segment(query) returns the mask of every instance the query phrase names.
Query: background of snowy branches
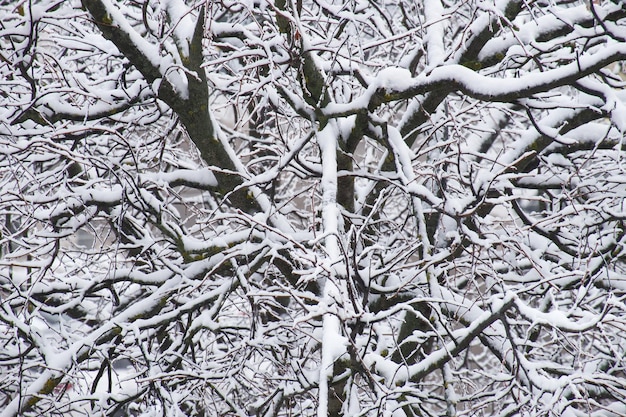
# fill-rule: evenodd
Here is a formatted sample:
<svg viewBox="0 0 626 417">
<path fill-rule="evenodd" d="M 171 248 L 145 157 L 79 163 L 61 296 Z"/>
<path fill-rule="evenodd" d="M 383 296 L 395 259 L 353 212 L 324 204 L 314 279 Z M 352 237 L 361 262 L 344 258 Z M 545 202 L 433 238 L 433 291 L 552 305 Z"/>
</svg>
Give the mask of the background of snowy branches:
<svg viewBox="0 0 626 417">
<path fill-rule="evenodd" d="M 516 0 L 187 1 L 179 0 L 0 0 L 0 416 L 338 416 L 626 416 L 624 228 L 626 185 L 622 145 L 626 116 L 622 60 L 626 59 L 626 9 L 622 1 Z"/>
</svg>

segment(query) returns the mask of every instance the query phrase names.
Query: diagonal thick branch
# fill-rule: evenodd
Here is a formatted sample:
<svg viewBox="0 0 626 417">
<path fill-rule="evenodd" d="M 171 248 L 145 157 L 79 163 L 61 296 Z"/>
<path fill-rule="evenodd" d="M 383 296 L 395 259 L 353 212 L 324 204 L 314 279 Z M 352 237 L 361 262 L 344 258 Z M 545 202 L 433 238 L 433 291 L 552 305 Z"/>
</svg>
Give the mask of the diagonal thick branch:
<svg viewBox="0 0 626 417">
<path fill-rule="evenodd" d="M 82 0 L 83 5 L 89 12 L 105 38 L 113 42 L 119 50 L 142 74 L 148 83 L 154 85 L 159 80 L 157 95 L 164 102 L 176 113 L 191 139 L 198 149 L 203 160 L 210 166 L 214 166 L 220 169 L 214 173 L 218 183 L 217 194 L 228 199 L 233 206 L 245 212 L 252 212 L 259 209 L 253 199 L 249 198 L 247 190 L 239 187 L 243 181 L 237 173 L 237 168 L 231 156 L 217 134 L 209 107 L 209 89 L 206 74 L 202 67 L 202 41 L 204 34 L 204 8 L 201 8 L 191 42 L 184 73 L 180 75 L 185 77 L 187 91 L 178 91 L 166 77 L 170 69 L 161 65 L 149 53 L 158 46 L 151 44 L 135 31 L 109 0 Z"/>
</svg>

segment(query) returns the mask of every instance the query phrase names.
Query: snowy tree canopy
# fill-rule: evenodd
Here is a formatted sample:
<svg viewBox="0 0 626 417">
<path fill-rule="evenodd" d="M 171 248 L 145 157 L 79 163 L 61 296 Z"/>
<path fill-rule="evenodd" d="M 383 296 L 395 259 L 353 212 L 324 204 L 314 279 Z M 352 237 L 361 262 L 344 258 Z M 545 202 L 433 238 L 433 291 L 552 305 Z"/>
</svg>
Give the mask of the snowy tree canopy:
<svg viewBox="0 0 626 417">
<path fill-rule="evenodd" d="M 621 61 L 626 61 L 626 6 L 622 1 L 531 0 L 349 0 L 0 0 L 0 416 L 558 416 L 626 416 L 626 161 L 622 143 L 626 129 L 626 84 Z"/>
</svg>

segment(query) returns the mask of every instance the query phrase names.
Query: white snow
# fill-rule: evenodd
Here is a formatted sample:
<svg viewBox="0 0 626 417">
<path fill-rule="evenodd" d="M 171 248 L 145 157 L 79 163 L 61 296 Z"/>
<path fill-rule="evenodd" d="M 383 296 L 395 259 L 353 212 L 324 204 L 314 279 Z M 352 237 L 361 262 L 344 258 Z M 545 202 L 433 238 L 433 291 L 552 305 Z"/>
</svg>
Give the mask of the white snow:
<svg viewBox="0 0 626 417">
<path fill-rule="evenodd" d="M 425 41 L 428 57 L 428 67 L 433 68 L 443 63 L 446 57 L 446 53 L 444 44 L 445 34 L 447 24 L 446 19 L 443 15 L 444 13 L 444 7 L 440 0 L 424 0 L 424 9 L 426 33 Z"/>
<path fill-rule="evenodd" d="M 173 183 L 182 182 L 199 185 L 205 187 L 216 187 L 218 183 L 211 169 L 206 168 L 192 170 L 188 169 L 181 169 L 169 172 L 147 173 L 140 175 L 146 180 L 150 180 L 158 183 L 162 182 L 170 184 Z"/>
<path fill-rule="evenodd" d="M 165 0 L 161 2 L 163 7 L 166 11 L 170 18 L 174 27 L 173 31 L 177 46 L 181 52 L 185 57 L 189 57 L 189 46 L 193 37 L 193 33 L 196 25 L 196 21 L 191 13 L 191 9 L 181 0 Z M 200 16 L 196 19 L 204 19 L 204 16 Z"/>
<path fill-rule="evenodd" d="M 337 143 L 340 133 L 334 122 L 330 122 L 327 126 L 318 133 L 317 138 L 321 153 L 323 171 L 321 184 L 322 190 L 322 215 L 324 239 L 324 246 L 328 259 L 327 263 L 329 275 L 324 285 L 323 294 L 323 303 L 327 306 L 333 306 L 337 300 L 341 300 L 341 292 L 337 285 L 342 285 L 340 276 L 335 269 L 335 264 L 340 261 L 341 254 L 339 238 L 340 234 L 339 225 L 339 208 L 336 200 L 337 196 L 337 163 L 336 159 Z M 333 377 L 333 365 L 336 359 L 342 355 L 346 349 L 345 337 L 341 336 L 341 327 L 339 317 L 331 311 L 324 314 L 322 328 L 322 345 L 319 380 L 319 404 L 317 412 L 318 417 L 327 417 L 328 409 L 329 380 Z"/>
</svg>

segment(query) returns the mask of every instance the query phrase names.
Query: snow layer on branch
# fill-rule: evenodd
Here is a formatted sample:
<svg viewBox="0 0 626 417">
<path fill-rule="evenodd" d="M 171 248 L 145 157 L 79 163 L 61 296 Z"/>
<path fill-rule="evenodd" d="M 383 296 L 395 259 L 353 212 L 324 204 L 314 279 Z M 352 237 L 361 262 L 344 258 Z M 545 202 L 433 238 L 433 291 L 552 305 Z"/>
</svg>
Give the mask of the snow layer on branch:
<svg viewBox="0 0 626 417">
<path fill-rule="evenodd" d="M 567 332 L 582 332 L 596 325 L 601 319 L 603 315 L 593 315 L 590 313 L 583 313 L 582 317 L 579 321 L 575 322 L 569 319 L 567 315 L 563 311 L 557 310 L 549 312 L 543 312 L 529 306 L 517 297 L 515 300 L 515 305 L 518 309 L 521 315 L 534 324 L 540 324 L 554 327 Z"/>
<path fill-rule="evenodd" d="M 605 47 L 594 53 L 588 53 L 580 56 L 577 61 L 557 68 L 540 72 L 534 72 L 518 77 L 508 77 L 500 78 L 482 75 L 462 65 L 449 65 L 437 67 L 429 73 L 420 73 L 417 77 L 411 78 L 407 70 L 392 67 L 381 71 L 363 95 L 346 104 L 331 104 L 324 110 L 328 114 L 351 114 L 363 108 L 367 108 L 373 96 L 382 89 L 385 94 L 384 101 L 388 100 L 388 95 L 399 98 L 406 98 L 427 92 L 445 85 L 454 85 L 459 90 L 472 97 L 484 100 L 501 101 L 509 101 L 513 99 L 528 97 L 539 92 L 551 90 L 581 78 L 588 72 L 599 69 L 604 65 L 615 60 L 626 57 L 626 44 L 616 43 Z"/>
<path fill-rule="evenodd" d="M 337 178 L 336 141 L 340 134 L 335 127 L 335 123 L 329 123 L 317 136 L 322 155 L 322 217 L 325 237 L 325 248 L 332 263 L 339 258 L 340 252 L 337 239 L 339 210 L 337 204 Z"/>
<path fill-rule="evenodd" d="M 434 67 L 442 63 L 446 57 L 446 53 L 444 49 L 444 43 L 446 24 L 444 16 L 443 17 L 444 9 L 440 0 L 426 0 L 424 3 L 424 9 L 426 21 L 427 32 L 425 40 L 428 56 L 428 67 Z"/>
<path fill-rule="evenodd" d="M 187 99 L 189 94 L 187 80 L 186 76 L 177 69 L 181 65 L 174 60 L 178 58 L 171 55 L 162 55 L 158 44 L 152 44 L 141 36 L 130 24 L 124 15 L 132 15 L 131 11 L 123 11 L 126 6 L 117 2 L 115 6 L 108 0 L 101 0 L 113 22 L 121 30 L 127 34 L 131 41 L 135 46 L 151 64 L 153 67 L 158 68 L 161 75 L 170 82 L 182 99 Z"/>
<path fill-rule="evenodd" d="M 499 53 L 504 54 L 511 47 L 517 45 L 521 42 L 525 44 L 532 44 L 538 35 L 544 34 L 563 26 L 571 26 L 586 18 L 589 18 L 589 12 L 586 5 L 581 5 L 558 10 L 558 15 L 551 13 L 530 20 L 513 33 L 507 33 L 506 36 L 490 39 L 481 50 L 478 56 L 479 61 Z"/>
<path fill-rule="evenodd" d="M 320 147 L 323 171 L 322 176 L 322 212 L 323 232 L 325 236 L 324 245 L 327 255 L 327 267 L 329 271 L 329 275 L 324 285 L 324 305 L 331 309 L 341 297 L 341 292 L 338 286 L 342 284 L 344 274 L 335 272 L 335 264 L 340 261 L 341 254 L 339 244 L 339 228 L 338 220 L 340 215 L 337 200 L 337 162 L 336 157 L 337 143 L 340 133 L 334 120 L 318 133 L 318 143 Z M 341 336 L 341 327 L 338 315 L 328 311 L 323 317 L 322 336 L 322 347 L 319 378 L 319 398 L 318 417 L 326 417 L 328 413 L 329 393 L 328 382 L 333 378 L 334 363 L 346 350 L 345 337 Z"/>
<path fill-rule="evenodd" d="M 488 77 L 481 75 L 470 69 L 459 65 L 453 65 L 435 68 L 430 75 L 420 75 L 415 79 L 414 87 L 447 81 L 456 82 L 462 90 L 473 96 L 480 98 L 495 98 L 519 94 L 523 97 L 524 91 L 532 91 L 540 89 L 560 86 L 572 78 L 580 78 L 583 72 L 600 66 L 621 56 L 626 56 L 626 44 L 613 44 L 602 49 L 595 53 L 585 54 L 579 57 L 578 61 L 550 70 L 529 74 L 516 78 L 511 77 L 501 78 Z"/>
<path fill-rule="evenodd" d="M 173 32 L 176 43 L 179 50 L 184 57 L 189 57 L 189 46 L 191 42 L 196 24 L 196 22 L 193 18 L 191 11 L 182 0 L 163 0 L 162 4 L 170 18 L 173 27 Z M 199 16 L 198 19 L 204 19 L 204 16 Z"/>
<path fill-rule="evenodd" d="M 396 67 L 389 67 L 382 70 L 378 73 L 374 82 L 372 85 L 376 88 L 383 88 L 397 91 L 401 91 L 410 88 L 413 84 L 413 80 L 410 71 L 404 68 Z"/>
<path fill-rule="evenodd" d="M 142 177 L 157 182 L 164 182 L 170 184 L 182 184 L 180 183 L 194 184 L 201 187 L 215 187 L 219 184 L 212 171 L 208 168 L 207 168 L 192 170 L 184 169 L 168 172 L 150 173 L 142 174 Z"/>
</svg>

